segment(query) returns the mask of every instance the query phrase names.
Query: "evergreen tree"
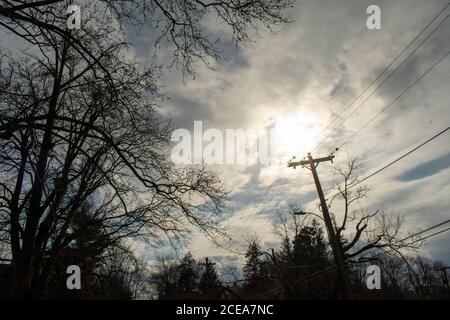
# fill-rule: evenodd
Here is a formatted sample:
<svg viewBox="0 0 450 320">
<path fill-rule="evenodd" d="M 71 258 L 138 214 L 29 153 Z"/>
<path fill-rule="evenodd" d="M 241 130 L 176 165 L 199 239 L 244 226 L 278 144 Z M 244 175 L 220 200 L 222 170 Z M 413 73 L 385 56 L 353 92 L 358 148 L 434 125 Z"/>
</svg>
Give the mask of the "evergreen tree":
<svg viewBox="0 0 450 320">
<path fill-rule="evenodd" d="M 300 267 L 296 272 L 290 273 L 291 281 L 294 285 L 296 298 L 305 298 L 312 299 L 330 296 L 332 287 L 329 283 L 334 283 L 335 278 L 332 272 L 321 272 L 331 266 L 331 261 L 329 258 L 327 250 L 327 243 L 325 242 L 322 229 L 315 219 L 312 224 L 301 228 L 293 241 L 292 248 L 293 246 L 292 254 L 294 266 Z M 306 279 L 313 275 L 313 281 L 301 281 L 301 279 Z M 300 274 L 298 270 L 301 270 Z"/>
<path fill-rule="evenodd" d="M 290 264 L 292 263 L 292 246 L 289 237 L 284 237 L 281 244 L 281 249 L 279 255 L 281 261 L 285 263 Z"/>
<path fill-rule="evenodd" d="M 293 260 L 295 264 L 300 266 L 303 265 L 322 266 L 328 262 L 327 245 L 325 241 L 323 236 L 323 232 L 319 224 L 314 219 L 312 225 L 303 227 L 293 240 Z"/>
<path fill-rule="evenodd" d="M 198 266 L 195 260 L 189 251 L 180 262 L 179 269 L 178 279 L 177 284 L 178 289 L 183 292 L 190 292 L 196 289 L 198 285 L 199 273 Z"/>
<path fill-rule="evenodd" d="M 208 257 L 207 259 L 206 257 L 205 270 L 202 275 L 199 282 L 199 289 L 204 292 L 213 292 L 217 290 L 219 286 L 219 284 L 218 275 L 214 264 L 209 262 Z"/>
<path fill-rule="evenodd" d="M 260 279 L 261 275 L 261 262 L 260 258 L 261 254 L 261 249 L 259 244 L 256 240 L 252 240 L 248 245 L 247 251 L 245 255 L 246 259 L 246 263 L 243 270 L 248 285 L 252 285 Z"/>
</svg>

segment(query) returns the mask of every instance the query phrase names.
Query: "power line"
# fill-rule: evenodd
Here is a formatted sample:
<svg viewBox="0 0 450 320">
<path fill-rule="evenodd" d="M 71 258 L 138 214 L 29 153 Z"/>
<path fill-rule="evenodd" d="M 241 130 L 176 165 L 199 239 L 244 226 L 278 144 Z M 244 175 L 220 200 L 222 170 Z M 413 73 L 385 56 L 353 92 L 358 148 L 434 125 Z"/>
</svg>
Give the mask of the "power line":
<svg viewBox="0 0 450 320">
<path fill-rule="evenodd" d="M 361 127 L 358 131 L 343 142 L 337 149 L 340 149 L 358 134 L 372 122 L 381 114 L 384 112 L 396 101 L 408 91 L 418 82 L 424 77 L 438 64 L 445 58 L 447 57 L 450 52 L 449 51 L 445 54 L 438 60 L 429 68 L 397 97 L 395 98 L 386 106 L 372 118 Z M 443 134 L 450 130 L 450 127 L 448 127 L 443 130 L 421 144 L 411 150 L 405 154 L 397 158 L 386 165 L 380 169 L 349 186 L 348 189 L 350 189 L 358 185 L 374 176 L 379 173 L 383 171 L 391 166 L 409 155 L 422 147 Z"/>
<path fill-rule="evenodd" d="M 433 234 L 427 236 L 423 238 L 421 238 L 418 240 L 408 244 L 409 245 L 410 245 L 416 242 L 422 241 L 429 238 L 440 234 L 446 232 L 450 230 L 450 226 L 449 228 L 439 231 Z"/>
<path fill-rule="evenodd" d="M 449 2 L 444 8 L 440 10 L 437 14 L 413 40 L 400 52 L 368 86 L 355 98 L 345 107 L 343 111 L 334 118 L 319 134 L 315 139 L 321 136 L 325 130 L 329 128 L 332 123 L 333 123 L 359 99 L 376 81 L 380 79 L 385 72 L 395 63 L 426 30 L 431 25 L 432 25 L 441 14 L 450 4 Z M 447 15 L 424 39 L 386 78 L 376 87 L 374 91 L 359 104 L 340 124 L 341 125 L 347 121 L 376 91 L 398 70 L 429 38 L 448 18 L 450 15 Z M 329 137 L 335 132 L 337 131 L 338 127 L 337 127 L 319 141 L 319 144 L 310 152 L 313 152 Z"/>
<path fill-rule="evenodd" d="M 436 134 L 419 145 L 415 147 L 406 153 L 398 157 L 376 171 L 360 180 L 348 186 L 348 189 L 354 188 L 356 186 L 371 178 L 377 174 L 385 170 L 396 163 L 408 156 L 432 141 L 445 133 L 450 130 L 450 126 Z M 432 228 L 421 231 L 421 233 L 428 231 L 433 228 L 432 226 Z M 405 239 L 399 241 L 403 241 L 416 235 L 413 235 Z M 334 193 L 332 197 L 333 197 L 339 194 L 338 193 Z M 446 221 L 441 224 L 448 223 L 450 220 Z"/>
<path fill-rule="evenodd" d="M 304 284 L 316 279 L 322 276 L 323 274 L 328 272 L 334 269 L 335 267 L 336 266 L 332 265 L 328 267 L 318 271 L 314 273 L 303 279 L 299 279 L 294 281 L 295 284 Z M 275 292 L 277 293 L 283 289 L 283 286 L 278 286 L 276 288 L 262 292 L 250 297 L 250 299 L 252 299 L 271 293 Z"/>
<path fill-rule="evenodd" d="M 343 119 L 343 120 L 340 124 L 340 126 L 344 124 L 347 120 L 361 108 L 368 99 L 372 97 L 379 88 L 384 85 L 401 66 L 411 57 L 433 33 L 447 20 L 450 15 L 447 15 L 447 16 L 429 35 L 421 42 L 419 46 L 414 49 L 388 76 L 361 102 L 347 117 Z M 333 130 L 321 140 L 319 144 L 314 148 L 312 152 L 318 149 L 319 146 L 324 142 L 340 128 L 338 127 L 337 127 Z"/>
<path fill-rule="evenodd" d="M 431 227 L 421 231 L 402 239 L 397 241 L 397 243 L 401 243 L 405 240 L 412 238 L 425 232 L 434 229 L 447 223 L 450 222 L 450 219 L 445 221 Z M 441 234 L 450 230 L 450 226 L 449 228 L 444 229 L 424 237 L 417 239 L 405 245 L 410 246 L 412 246 L 411 245 L 422 241 L 435 236 Z M 384 251 L 375 255 L 374 257 L 378 257 L 387 253 L 392 254 L 392 253 L 387 250 L 382 248 Z"/>
<path fill-rule="evenodd" d="M 382 72 L 363 89 L 336 117 L 315 137 L 315 139 L 319 137 L 327 129 L 347 110 L 378 80 L 383 76 L 386 72 L 411 46 L 439 17 L 448 7 L 450 5 L 449 1 L 433 18 L 395 58 L 384 68 Z M 343 121 L 341 125 L 348 120 L 350 116 L 360 108 L 365 101 L 366 101 L 402 66 L 425 42 L 448 18 L 450 14 L 448 14 L 422 41 L 388 76 L 384 79 L 366 99 L 359 104 L 355 110 L 347 117 Z M 323 139 L 319 143 L 312 151 L 315 151 L 321 144 L 325 140 L 338 129 L 335 129 Z M 429 72 L 429 70 L 415 81 L 411 87 Z M 448 53 L 445 56 L 436 63 L 437 65 Z M 268 189 L 272 188 L 273 182 Z M 404 91 L 397 99 L 405 93 Z M 411 88 L 407 88 L 406 92 Z M 300 151 L 296 156 L 300 154 Z M 434 64 L 431 69 L 435 66 Z M 380 114 L 385 111 L 383 110 Z M 362 131 L 363 129 L 358 130 Z"/>
<path fill-rule="evenodd" d="M 448 2 L 423 29 L 394 59 L 354 100 L 336 117 L 331 121 L 333 122 L 338 118 L 374 83 L 393 65 L 404 52 L 427 30 L 429 26 L 433 24 L 441 14 L 450 4 Z M 354 109 L 350 115 L 345 118 L 341 124 L 348 120 L 350 116 L 360 108 L 365 101 L 369 98 L 404 64 L 423 44 L 448 18 L 450 14 L 449 14 L 437 25 L 407 57 L 383 80 L 367 98 L 358 105 L 356 109 Z M 341 146 L 342 147 L 357 135 L 380 115 L 384 112 L 396 101 L 400 98 L 425 76 L 450 53 L 448 52 L 429 68 L 407 88 L 389 104 L 384 108 L 373 118 L 369 121 L 361 128 L 344 142 Z M 357 183 L 358 184 L 368 179 L 379 172 L 377 172 L 372 175 Z M 330 134 L 325 137 L 322 142 L 336 131 L 334 129 Z M 321 144 L 320 142 L 313 150 L 316 150 Z M 323 131 L 331 125 L 329 124 Z M 383 168 L 381 171 L 387 168 Z"/>
<path fill-rule="evenodd" d="M 450 130 L 450 126 L 449 126 L 424 142 L 412 149 L 406 153 L 395 159 L 386 165 L 369 175 L 349 186 L 348 189 L 350 189 L 358 185 L 374 176 L 379 173 L 385 170 L 391 166 L 419 149 L 427 144 L 445 133 Z"/>
<path fill-rule="evenodd" d="M 449 1 L 437 14 L 411 42 L 407 46 L 401 53 L 397 55 L 394 59 L 353 101 L 332 121 L 334 122 L 347 109 L 374 83 L 385 73 L 412 44 L 425 32 L 428 27 L 434 23 L 441 14 L 450 5 Z M 352 139 L 358 134 L 381 114 L 388 109 L 391 105 L 408 91 L 418 82 L 424 77 L 450 53 L 448 52 L 436 62 L 418 78 L 407 88 L 389 104 L 384 108 L 373 118 L 368 122 L 353 135 L 346 140 L 341 146 L 341 147 Z M 388 77 L 384 79 L 366 99 L 340 124 L 343 124 L 359 108 L 360 108 L 363 103 L 380 87 L 410 58 L 436 30 L 447 20 L 450 15 L 447 15 L 422 41 L 388 76 Z M 409 153 L 395 160 L 391 163 L 369 176 L 351 186 L 351 188 L 368 179 L 387 168 L 416 150 L 414 149 Z M 330 134 L 326 136 L 322 141 L 329 137 L 333 133 L 337 130 L 335 130 Z M 316 150 L 321 144 L 320 142 L 313 150 Z M 428 140 L 422 145 L 417 148 L 417 149 L 429 142 Z M 437 136 L 430 139 L 430 141 L 440 135 L 439 133 Z"/>
<path fill-rule="evenodd" d="M 359 129 L 353 134 L 344 141 L 338 148 L 339 149 L 346 145 L 349 142 L 353 139 L 368 126 L 375 120 L 390 107 L 413 87 L 433 69 L 449 55 L 450 51 L 448 51 L 439 59 L 419 77 L 399 95 L 395 98 L 387 105 L 382 109 L 373 117 L 368 121 Z"/>
<path fill-rule="evenodd" d="M 323 269 L 318 271 L 303 279 L 299 279 L 293 282 L 295 283 L 306 283 L 315 279 L 319 278 L 324 273 L 334 268 L 333 264 L 332 266 Z M 436 228 L 446 224 L 450 222 L 450 219 L 449 219 L 442 222 L 420 231 L 416 233 L 399 240 L 395 243 L 400 243 L 404 241 Z M 444 229 L 416 240 L 407 244 L 408 245 L 414 244 L 414 243 L 422 241 L 435 236 L 441 234 L 450 230 L 450 226 L 449 228 Z M 281 286 L 258 294 L 251 297 L 254 298 L 266 294 L 279 291 L 284 288 Z M 386 250 L 374 256 L 376 257 L 390 252 Z M 236 282 L 245 281 L 243 280 L 239 280 Z M 303 266 L 298 266 L 301 267 Z"/>
<path fill-rule="evenodd" d="M 406 153 L 398 157 L 376 171 L 365 177 L 348 186 L 347 189 L 349 190 L 353 188 L 367 180 L 371 178 L 377 174 L 387 169 L 388 168 L 401 160 L 419 149 L 427 144 L 445 133 L 450 130 L 450 126 L 449 126 L 432 137 L 426 140 L 426 141 L 415 147 Z M 339 192 L 335 192 L 331 197 L 336 197 L 339 193 Z M 327 196 L 327 199 L 330 198 L 329 193 Z"/>
<path fill-rule="evenodd" d="M 421 31 L 420 33 L 416 35 L 404 49 L 384 68 L 381 73 L 379 73 L 377 77 L 373 80 L 353 99 L 341 112 L 330 121 L 327 125 L 314 139 L 314 140 L 319 137 L 346 111 L 376 82 L 407 50 L 426 30 L 431 25 L 432 25 L 441 14 L 450 4 L 450 3 L 447 3 L 434 17 Z"/>
<path fill-rule="evenodd" d="M 406 240 L 414 237 L 421 234 L 436 228 L 440 226 L 444 225 L 450 222 L 450 219 L 447 220 L 442 222 L 429 228 L 423 230 L 407 237 L 400 240 L 398 241 L 401 242 L 402 242 Z"/>
</svg>

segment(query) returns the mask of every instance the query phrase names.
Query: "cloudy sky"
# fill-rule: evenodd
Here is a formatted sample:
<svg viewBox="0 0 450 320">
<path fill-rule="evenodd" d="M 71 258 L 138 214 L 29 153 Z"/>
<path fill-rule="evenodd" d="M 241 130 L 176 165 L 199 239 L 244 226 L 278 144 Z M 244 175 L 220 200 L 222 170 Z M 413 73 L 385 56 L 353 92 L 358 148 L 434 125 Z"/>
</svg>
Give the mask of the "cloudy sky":
<svg viewBox="0 0 450 320">
<path fill-rule="evenodd" d="M 203 121 L 204 128 L 235 129 L 263 128 L 269 122 L 274 120 L 281 133 L 276 163 L 270 166 L 258 165 L 239 166 L 221 165 L 214 167 L 232 190 L 230 204 L 231 213 L 224 222 L 233 241 L 222 241 L 224 248 L 216 248 L 196 232 L 188 247 L 198 258 L 209 256 L 219 263 L 232 260 L 237 263 L 241 258 L 235 253 L 241 251 L 244 239 L 255 234 L 269 247 L 275 245 L 272 224 L 277 210 L 286 210 L 289 203 L 296 203 L 309 210 L 317 210 L 317 196 L 310 172 L 299 167 L 295 170 L 286 168 L 287 161 L 294 155 L 302 156 L 321 142 L 314 155 L 325 156 L 359 129 L 450 50 L 450 19 L 444 21 L 450 12 L 448 7 L 441 15 L 393 66 L 391 71 L 443 21 L 441 25 L 393 75 L 362 104 L 363 100 L 376 88 L 374 84 L 342 117 L 361 105 L 344 124 L 335 121 L 336 130 L 324 141 L 314 139 L 328 123 L 346 107 L 416 36 L 446 4 L 447 0 L 422 1 L 418 0 L 377 1 L 345 0 L 299 0 L 290 14 L 294 22 L 277 28 L 275 33 L 262 31 L 256 42 L 240 48 L 226 47 L 224 51 L 225 59 L 213 63 L 214 71 L 198 64 L 196 78 L 183 78 L 177 70 L 167 71 L 164 76 L 165 91 L 170 98 L 161 108 L 182 128 L 192 129 L 194 120 Z M 358 156 L 369 174 L 450 125 L 450 58 L 447 56 L 369 125 L 336 153 L 336 165 L 341 165 L 350 156 Z M 367 198 L 359 205 L 370 210 L 379 209 L 403 217 L 408 232 L 419 231 L 450 218 L 450 131 L 369 180 L 365 183 L 371 190 Z M 427 255 L 450 264 L 450 232 L 429 239 L 423 250 Z M 152 55 L 151 36 L 129 34 L 138 56 L 145 59 Z M 325 193 L 332 193 L 338 180 L 332 172 L 332 163 L 324 163 L 318 169 Z M 367 7 L 376 3 L 381 9 L 381 30 L 370 30 L 366 27 Z M 340 210 L 339 206 L 331 208 L 339 220 Z M 209 28 L 223 28 L 210 22 Z"/>
</svg>

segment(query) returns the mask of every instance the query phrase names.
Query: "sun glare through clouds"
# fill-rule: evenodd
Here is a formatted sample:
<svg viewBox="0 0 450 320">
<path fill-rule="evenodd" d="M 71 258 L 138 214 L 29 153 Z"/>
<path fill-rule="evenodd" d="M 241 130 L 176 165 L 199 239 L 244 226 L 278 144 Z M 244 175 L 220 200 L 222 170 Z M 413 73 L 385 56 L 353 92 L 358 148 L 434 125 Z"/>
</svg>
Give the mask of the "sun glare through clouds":
<svg viewBox="0 0 450 320">
<path fill-rule="evenodd" d="M 286 161 L 299 153 L 303 154 L 314 147 L 315 139 L 321 130 L 321 124 L 323 121 L 317 116 L 310 112 L 302 110 L 291 116 L 285 116 L 276 118 L 275 129 L 277 140 L 277 149 L 279 156 L 283 159 L 279 159 Z"/>
</svg>

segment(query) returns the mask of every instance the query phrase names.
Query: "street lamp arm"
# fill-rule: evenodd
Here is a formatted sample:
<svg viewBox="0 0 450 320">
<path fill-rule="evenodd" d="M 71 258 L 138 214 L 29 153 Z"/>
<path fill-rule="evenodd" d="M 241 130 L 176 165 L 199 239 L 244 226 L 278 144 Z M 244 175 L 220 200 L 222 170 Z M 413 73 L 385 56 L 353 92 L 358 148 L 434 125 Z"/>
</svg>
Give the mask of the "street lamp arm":
<svg viewBox="0 0 450 320">
<path fill-rule="evenodd" d="M 311 212 L 306 212 L 302 210 L 298 212 L 295 212 L 292 214 L 297 215 L 313 215 L 322 220 L 323 222 L 324 220 L 325 219 L 321 216 L 315 213 Z"/>
</svg>

